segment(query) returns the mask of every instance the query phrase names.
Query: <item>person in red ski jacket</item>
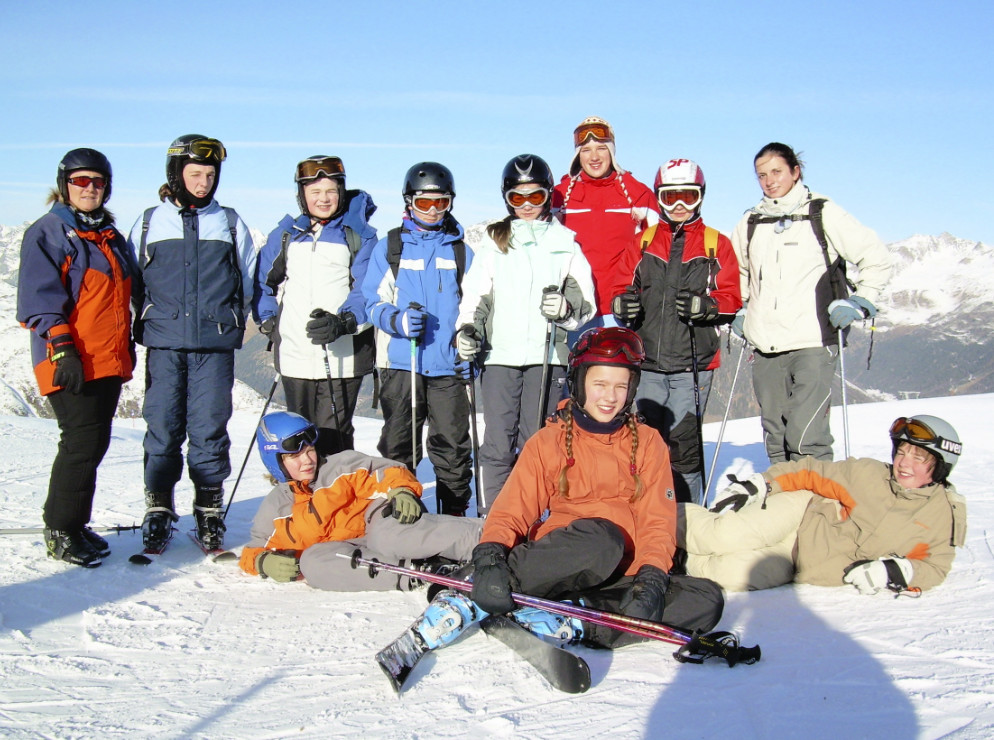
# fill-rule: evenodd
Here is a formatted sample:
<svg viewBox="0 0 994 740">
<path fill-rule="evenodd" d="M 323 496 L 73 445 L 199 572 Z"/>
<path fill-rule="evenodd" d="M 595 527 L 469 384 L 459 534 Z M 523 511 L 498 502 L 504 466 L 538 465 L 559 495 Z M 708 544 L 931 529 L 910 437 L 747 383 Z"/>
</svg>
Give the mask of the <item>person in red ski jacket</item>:
<svg viewBox="0 0 994 740">
<path fill-rule="evenodd" d="M 576 233 L 576 238 L 592 270 L 598 312 L 593 319 L 571 335 L 571 342 L 585 330 L 594 326 L 617 325 L 611 310 L 611 300 L 630 283 L 631 272 L 625 268 L 637 261 L 636 247 L 633 241 L 635 234 L 658 222 L 658 206 L 651 190 L 618 165 L 615 156 L 615 134 L 609 123 L 597 117 L 588 117 L 574 131 L 575 153 L 568 172 L 556 187 L 553 196 L 553 209 L 565 226 Z"/>
<path fill-rule="evenodd" d="M 138 291 L 138 268 L 124 239 L 114 225 L 114 216 L 104 207 L 111 193 L 111 166 L 105 155 L 93 149 L 82 148 L 69 151 L 58 165 L 57 188 L 51 195 L 52 208 L 26 231 L 22 241 L 18 279 L 17 319 L 32 332 L 31 351 L 40 393 L 49 399 L 62 435 L 51 471 L 44 515 L 46 549 L 50 557 L 88 568 L 98 567 L 110 551 L 107 541 L 88 528 L 96 484 L 96 470 L 107 450 L 122 384 L 131 379 L 135 361 L 131 324 L 132 290 Z"/>
</svg>

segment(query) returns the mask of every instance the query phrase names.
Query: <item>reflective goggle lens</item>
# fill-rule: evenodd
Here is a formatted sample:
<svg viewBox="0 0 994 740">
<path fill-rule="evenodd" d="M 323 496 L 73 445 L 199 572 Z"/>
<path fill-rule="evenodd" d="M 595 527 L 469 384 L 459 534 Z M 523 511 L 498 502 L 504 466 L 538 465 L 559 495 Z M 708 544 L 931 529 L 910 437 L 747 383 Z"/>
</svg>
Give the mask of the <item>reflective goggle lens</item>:
<svg viewBox="0 0 994 740">
<path fill-rule="evenodd" d="M 608 327 L 585 332 L 579 339 L 574 350 L 574 356 L 592 355 L 607 358 L 615 357 L 623 353 L 632 363 L 642 363 L 645 359 L 644 346 L 640 337 L 632 331 L 619 327 Z"/>
<path fill-rule="evenodd" d="M 299 432 L 285 438 L 282 442 L 281 446 L 284 451 L 288 453 L 295 453 L 299 452 L 306 446 L 313 446 L 316 442 L 318 434 L 315 427 L 308 427 Z"/>
<path fill-rule="evenodd" d="M 957 455 L 961 455 L 962 447 L 961 443 L 946 439 L 938 435 L 925 423 L 913 418 L 901 417 L 894 421 L 890 429 L 890 437 L 896 440 L 903 439 L 913 443 L 919 443 L 933 445 L 944 451 Z"/>
<path fill-rule="evenodd" d="M 85 188 L 92 184 L 97 189 L 105 189 L 107 181 L 105 177 L 99 176 L 95 177 L 80 175 L 67 178 L 68 183 L 81 188 Z"/>
<path fill-rule="evenodd" d="M 613 138 L 610 128 L 605 124 L 601 123 L 591 123 L 589 124 L 582 124 L 575 129 L 574 134 L 574 140 L 575 146 L 579 147 L 589 139 L 592 138 L 603 141 L 611 141 Z"/>
<path fill-rule="evenodd" d="M 526 192 L 514 190 L 508 191 L 505 196 L 506 202 L 515 209 L 523 206 L 527 203 L 537 207 L 545 204 L 548 199 L 549 191 L 543 187 L 538 189 Z"/>
<path fill-rule="evenodd" d="M 450 208 L 452 200 L 451 196 L 431 196 L 415 195 L 412 200 L 414 208 L 420 212 L 427 213 L 433 208 L 438 212 L 442 212 L 446 211 Z"/>
<path fill-rule="evenodd" d="M 702 197 L 700 188 L 690 187 L 667 188 L 663 187 L 657 191 L 657 199 L 661 207 L 670 210 L 682 203 L 687 210 L 693 210 L 700 204 Z"/>
<path fill-rule="evenodd" d="M 226 159 L 226 150 L 222 143 L 215 139 L 206 138 L 195 140 L 179 146 L 171 147 L 167 150 L 167 156 L 178 156 L 187 155 L 195 160 L 218 164 Z"/>
<path fill-rule="evenodd" d="M 345 170 L 344 165 L 341 159 L 337 157 L 326 157 L 319 159 L 310 159 L 300 162 L 297 166 L 295 181 L 300 182 L 316 179 L 320 177 L 327 177 L 332 178 L 345 176 Z"/>
</svg>

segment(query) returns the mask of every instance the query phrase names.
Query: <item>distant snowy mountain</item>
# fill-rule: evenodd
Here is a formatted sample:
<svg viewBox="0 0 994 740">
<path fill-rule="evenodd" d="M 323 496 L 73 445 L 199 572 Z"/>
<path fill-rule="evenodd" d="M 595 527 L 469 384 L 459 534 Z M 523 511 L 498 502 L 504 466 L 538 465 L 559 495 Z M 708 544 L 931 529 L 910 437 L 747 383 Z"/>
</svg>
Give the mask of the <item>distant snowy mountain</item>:
<svg viewBox="0 0 994 740">
<path fill-rule="evenodd" d="M 894 276 L 885 291 L 876 322 L 869 370 L 866 363 L 870 350 L 868 326 L 852 330 L 845 356 L 849 403 L 923 396 L 936 396 L 994 392 L 994 343 L 990 327 L 994 325 L 994 246 L 960 239 L 946 233 L 939 236 L 916 235 L 888 246 L 896 261 Z M 27 224 L 15 227 L 0 226 L 0 336 L 7 351 L 0 357 L 0 413 L 48 415 L 47 406 L 37 395 L 28 350 L 28 334 L 16 324 L 16 288 L 20 243 Z M 237 354 L 236 376 L 247 385 L 236 390 L 236 404 L 262 408 L 256 393 L 267 394 L 275 376 L 266 344 L 250 322 L 244 349 Z M 734 342 L 716 376 L 707 418 L 720 418 L 724 412 L 739 350 Z M 732 403 L 730 418 L 756 415 L 757 409 L 751 389 L 751 366 L 744 360 Z M 135 379 L 124 387 L 119 411 L 122 416 L 139 416 L 144 380 L 142 360 Z M 466 242 L 471 246 L 478 244 L 489 221 L 466 227 Z M 359 414 L 376 415 L 370 408 L 371 383 L 360 401 Z M 255 229 L 252 236 L 261 247 L 266 235 Z M 836 404 L 841 395 L 837 386 Z"/>
</svg>

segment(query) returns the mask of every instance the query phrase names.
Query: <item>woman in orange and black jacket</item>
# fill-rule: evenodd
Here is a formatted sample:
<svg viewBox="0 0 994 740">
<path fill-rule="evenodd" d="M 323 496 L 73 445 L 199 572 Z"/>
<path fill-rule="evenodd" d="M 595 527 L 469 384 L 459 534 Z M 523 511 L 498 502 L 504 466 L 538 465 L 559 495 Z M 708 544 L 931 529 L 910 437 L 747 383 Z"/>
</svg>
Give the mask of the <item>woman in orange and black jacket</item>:
<svg viewBox="0 0 994 740">
<path fill-rule="evenodd" d="M 40 391 L 49 398 L 62 434 L 52 468 L 44 514 L 46 548 L 50 557 L 86 567 L 97 567 L 110 552 L 107 542 L 88 527 L 96 485 L 96 470 L 107 449 L 122 384 L 131 378 L 135 360 L 131 328 L 132 291 L 138 272 L 125 241 L 114 225 L 113 215 L 104 207 L 111 193 L 111 165 L 105 156 L 96 150 L 85 148 L 69 151 L 59 164 L 51 211 L 28 228 L 22 242 L 18 283 L 17 319 L 32 332 L 32 358 Z"/>
</svg>

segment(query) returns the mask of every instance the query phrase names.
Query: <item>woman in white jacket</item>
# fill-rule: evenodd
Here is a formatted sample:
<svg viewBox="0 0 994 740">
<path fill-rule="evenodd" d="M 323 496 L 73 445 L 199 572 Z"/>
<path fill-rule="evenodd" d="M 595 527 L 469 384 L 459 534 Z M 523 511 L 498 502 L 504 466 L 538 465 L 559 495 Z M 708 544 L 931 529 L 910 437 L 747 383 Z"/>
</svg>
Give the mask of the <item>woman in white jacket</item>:
<svg viewBox="0 0 994 740">
<path fill-rule="evenodd" d="M 877 300 L 891 273 L 891 258 L 878 236 L 828 198 L 810 191 L 802 182 L 802 164 L 791 147 L 775 142 L 763 147 L 753 161 L 764 198 L 744 215 L 730 238 L 740 264 L 742 307 L 731 328 L 755 347 L 753 381 L 761 413 L 767 454 L 772 465 L 810 455 L 820 460 L 833 460 L 829 415 L 832 382 L 838 360 L 839 344 L 854 321 L 875 317 Z M 846 288 L 846 262 L 858 266 L 857 281 Z"/>
<path fill-rule="evenodd" d="M 464 280 L 456 340 L 460 358 L 485 365 L 480 375 L 486 428 L 480 454 L 484 490 L 490 505 L 504 484 L 525 441 L 537 431 L 536 419 L 552 414 L 562 394 L 568 350 L 565 333 L 582 325 L 595 314 L 594 292 L 590 268 L 572 232 L 551 217 L 550 194 L 554 184 L 553 173 L 543 158 L 523 153 L 507 163 L 502 176 L 502 190 L 509 216 L 489 226 Z M 543 365 L 548 356 L 548 384 L 542 388 Z"/>
</svg>

